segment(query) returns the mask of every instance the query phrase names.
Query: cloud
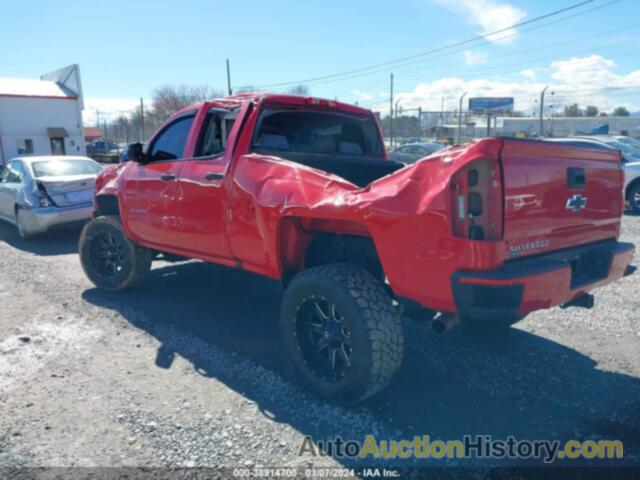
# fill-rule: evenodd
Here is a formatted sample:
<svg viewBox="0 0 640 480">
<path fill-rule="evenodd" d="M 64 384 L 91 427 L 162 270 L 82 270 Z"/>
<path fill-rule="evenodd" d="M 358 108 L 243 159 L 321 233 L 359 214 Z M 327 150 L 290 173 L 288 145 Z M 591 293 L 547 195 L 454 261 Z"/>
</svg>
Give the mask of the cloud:
<svg viewBox="0 0 640 480">
<path fill-rule="evenodd" d="M 533 80 L 535 79 L 537 75 L 535 71 L 535 70 L 528 68 L 530 69 L 525 69 L 520 71 L 520 75 L 525 78 L 529 80 Z"/>
<path fill-rule="evenodd" d="M 557 110 L 574 102 L 583 105 L 596 105 L 603 111 L 612 111 L 616 106 L 624 105 L 631 111 L 640 110 L 640 69 L 624 74 L 619 74 L 614 71 L 618 67 L 613 61 L 598 55 L 585 56 L 553 61 L 548 68 L 526 69 L 519 72 L 523 79 L 510 81 L 490 78 L 483 78 L 467 80 L 457 77 L 446 77 L 418 85 L 412 90 L 398 93 L 402 106 L 406 109 L 421 107 L 425 110 L 439 111 L 441 107 L 441 99 L 444 98 L 446 111 L 457 109 L 460 96 L 467 90 L 467 98 L 477 96 L 487 96 L 491 97 L 510 96 L 515 97 L 515 109 L 527 113 L 531 113 L 543 88 L 549 83 L 550 87 L 547 92 L 547 105 L 553 104 Z M 553 82 L 545 82 L 537 78 L 537 73 L 547 71 Z M 388 104 L 382 101 L 372 107 L 373 110 L 387 112 Z"/>
<path fill-rule="evenodd" d="M 480 26 L 482 30 L 478 33 L 485 35 L 491 32 L 509 27 L 520 22 L 526 15 L 526 11 L 507 3 L 503 3 L 493 0 L 433 0 L 437 3 L 465 17 L 470 23 Z M 488 37 L 491 42 L 504 44 L 512 42 L 516 37 L 513 32 L 507 33 L 503 34 L 499 34 Z"/>
<path fill-rule="evenodd" d="M 465 62 L 467 66 L 482 64 L 488 61 L 489 54 L 485 51 L 481 51 L 465 50 L 464 53 Z"/>
<path fill-rule="evenodd" d="M 617 66 L 614 62 L 599 55 L 592 55 L 587 57 L 573 57 L 568 60 L 555 61 L 551 65 L 553 79 L 563 82 L 579 84 L 599 85 L 614 81 L 617 76 L 610 70 Z"/>
<path fill-rule="evenodd" d="M 367 92 L 363 92 L 359 90 L 353 90 L 352 93 L 357 97 L 358 101 L 368 101 L 372 100 L 377 97 L 378 97 L 378 94 L 376 93 Z"/>
</svg>

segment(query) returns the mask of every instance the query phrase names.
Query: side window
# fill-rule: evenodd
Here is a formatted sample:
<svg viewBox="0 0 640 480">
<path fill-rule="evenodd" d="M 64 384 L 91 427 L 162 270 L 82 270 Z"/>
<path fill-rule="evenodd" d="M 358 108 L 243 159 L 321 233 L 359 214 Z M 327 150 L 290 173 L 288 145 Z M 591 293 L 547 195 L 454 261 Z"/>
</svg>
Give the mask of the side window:
<svg viewBox="0 0 640 480">
<path fill-rule="evenodd" d="M 234 118 L 227 118 L 227 112 L 211 111 L 207 116 L 203 124 L 203 129 L 200 134 L 195 154 L 195 157 L 206 157 L 219 155 L 225 151 L 227 139 L 234 122 Z"/>
<path fill-rule="evenodd" d="M 154 141 L 149 152 L 152 161 L 175 160 L 183 157 L 186 142 L 194 117 L 192 114 L 191 116 L 183 117 L 175 121 L 165 128 Z"/>
<path fill-rule="evenodd" d="M 5 168 L 0 176 L 0 181 L 3 183 L 21 183 L 24 176 L 24 172 L 22 164 L 18 161 L 14 161 L 7 164 Z"/>
<path fill-rule="evenodd" d="M 8 178 L 10 174 L 10 171 L 7 164 L 0 172 L 0 183 L 8 183 Z"/>
<path fill-rule="evenodd" d="M 208 114 L 204 123 L 204 129 L 201 134 L 195 157 L 213 156 L 224 152 L 222 125 L 222 120 L 220 115 L 212 112 Z"/>
</svg>

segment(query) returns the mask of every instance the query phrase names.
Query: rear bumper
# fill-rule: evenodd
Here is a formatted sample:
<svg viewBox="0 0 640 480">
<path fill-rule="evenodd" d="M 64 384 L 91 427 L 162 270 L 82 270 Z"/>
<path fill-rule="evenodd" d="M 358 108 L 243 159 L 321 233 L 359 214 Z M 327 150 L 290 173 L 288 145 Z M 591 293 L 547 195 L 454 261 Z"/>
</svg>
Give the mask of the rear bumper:
<svg viewBox="0 0 640 480">
<path fill-rule="evenodd" d="M 23 215 L 24 225 L 28 233 L 33 234 L 45 232 L 52 227 L 71 223 L 85 221 L 89 219 L 93 211 L 93 204 L 89 203 L 71 207 L 50 207 L 30 209 L 26 209 L 22 211 Z"/>
<path fill-rule="evenodd" d="M 633 270 L 628 268 L 634 255 L 634 244 L 607 241 L 507 262 L 498 270 L 478 272 L 456 272 L 452 277 L 452 289 L 457 310 L 460 315 L 482 320 L 518 318 L 536 310 L 545 309 L 566 303 L 585 294 L 594 288 L 613 282 Z"/>
</svg>

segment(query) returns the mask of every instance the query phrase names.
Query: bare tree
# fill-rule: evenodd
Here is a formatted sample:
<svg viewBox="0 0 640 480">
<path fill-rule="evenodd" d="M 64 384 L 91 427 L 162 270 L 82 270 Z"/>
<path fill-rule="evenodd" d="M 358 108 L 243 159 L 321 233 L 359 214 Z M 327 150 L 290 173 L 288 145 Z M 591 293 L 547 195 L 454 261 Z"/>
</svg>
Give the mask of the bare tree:
<svg viewBox="0 0 640 480">
<path fill-rule="evenodd" d="M 309 88 L 305 85 L 296 85 L 294 86 L 289 88 L 284 92 L 286 93 L 295 95 L 308 96 L 310 93 Z"/>
<path fill-rule="evenodd" d="M 176 111 L 192 103 L 204 101 L 218 97 L 223 97 L 224 93 L 207 85 L 192 86 L 186 85 L 165 85 L 156 88 L 152 94 L 152 103 L 149 118 L 152 123 L 160 124 Z"/>
<path fill-rule="evenodd" d="M 254 86 L 250 85 L 246 85 L 235 89 L 234 92 L 235 93 L 254 92 L 256 92 L 260 90 Z"/>
</svg>

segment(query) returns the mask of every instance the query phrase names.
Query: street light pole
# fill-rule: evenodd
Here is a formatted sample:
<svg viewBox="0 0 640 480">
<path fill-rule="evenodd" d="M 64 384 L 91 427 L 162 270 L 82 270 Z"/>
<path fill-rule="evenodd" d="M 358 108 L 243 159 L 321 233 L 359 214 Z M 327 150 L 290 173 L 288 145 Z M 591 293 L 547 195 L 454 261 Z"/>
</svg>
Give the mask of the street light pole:
<svg viewBox="0 0 640 480">
<path fill-rule="evenodd" d="M 228 57 L 226 60 L 227 85 L 228 89 L 228 95 L 232 95 L 231 81 L 230 72 L 230 65 Z"/>
<path fill-rule="evenodd" d="M 459 103 L 459 109 L 458 113 L 459 117 L 458 122 L 458 139 L 457 144 L 461 144 L 462 124 L 462 116 L 463 100 L 465 96 L 466 96 L 468 92 L 466 90 L 460 98 Z"/>
<path fill-rule="evenodd" d="M 393 93 L 394 95 L 393 83 L 394 77 L 392 72 L 390 75 L 390 108 L 389 127 L 390 147 L 394 146 L 393 145 L 393 113 L 394 115 L 393 108 Z"/>
<path fill-rule="evenodd" d="M 398 117 L 398 105 L 401 100 L 401 98 L 398 98 L 395 102 L 395 110 L 394 108 L 395 114 L 395 118 L 397 121 Z M 398 128 L 399 126 L 399 122 L 398 124 L 397 122 Z M 399 128 L 398 129 L 397 127 L 398 132 L 399 134 Z"/>
<path fill-rule="evenodd" d="M 543 120 L 544 105 L 544 101 L 545 93 L 549 87 L 549 85 L 546 85 L 542 91 L 540 96 L 539 123 L 539 137 L 543 137 L 543 126 L 544 118 Z"/>
</svg>

